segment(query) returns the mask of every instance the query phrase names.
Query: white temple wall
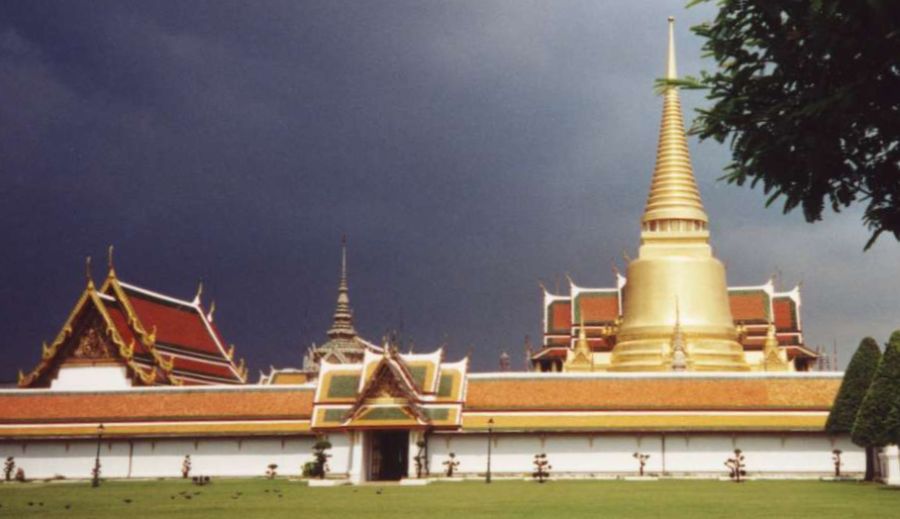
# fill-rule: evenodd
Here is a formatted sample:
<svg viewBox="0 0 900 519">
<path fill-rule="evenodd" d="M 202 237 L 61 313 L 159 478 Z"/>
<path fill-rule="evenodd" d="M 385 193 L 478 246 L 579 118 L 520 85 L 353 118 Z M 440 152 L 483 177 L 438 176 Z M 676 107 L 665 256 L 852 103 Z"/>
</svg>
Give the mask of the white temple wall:
<svg viewBox="0 0 900 519">
<path fill-rule="evenodd" d="M 842 449 L 842 474 L 861 475 L 865 468 L 865 453 L 846 437 L 832 439 L 824 434 L 648 434 L 536 434 L 493 434 L 492 439 L 491 472 L 498 477 L 531 474 L 535 454 L 546 453 L 552 469 L 550 474 L 595 477 L 637 474 L 639 464 L 632 454 L 639 452 L 650 455 L 645 468 L 646 473 L 677 475 L 726 476 L 724 463 L 737 447 L 744 452 L 747 471 L 752 475 L 773 476 L 825 476 L 833 474 L 832 450 Z M 304 463 L 312 460 L 313 436 L 286 438 L 116 440 L 104 440 L 101 445 L 102 476 L 106 478 L 180 477 L 184 455 L 191 454 L 192 475 L 262 477 L 270 463 L 276 463 L 278 475 L 299 476 Z M 39 479 L 60 475 L 69 478 L 90 478 L 96 452 L 96 441 L 60 441 L 0 442 L 0 458 L 13 456 L 28 478 Z M 464 476 L 484 475 L 487 462 L 487 434 L 435 433 L 428 438 L 429 468 L 432 476 L 440 476 L 451 451 L 459 462 L 458 473 Z M 333 444 L 329 464 L 331 476 L 347 476 L 358 482 L 365 474 L 362 433 L 329 433 L 328 440 Z"/>
<path fill-rule="evenodd" d="M 104 478 L 180 477 L 184 455 L 191 455 L 191 474 L 215 476 L 264 476 L 269 464 L 277 463 L 277 474 L 299 476 L 304 463 L 312 460 L 313 437 L 280 438 L 214 439 L 192 440 L 170 439 L 146 440 L 104 440 L 101 445 L 101 473 Z M 0 457 L 14 456 L 17 467 L 23 468 L 28 479 L 52 478 L 58 475 L 68 478 L 90 478 L 96 455 L 96 441 L 64 441 L 0 442 Z M 347 447 L 341 445 L 342 439 L 332 438 L 337 448 L 333 449 L 342 472 L 346 464 Z"/>
<path fill-rule="evenodd" d="M 535 454 L 546 453 L 554 474 L 594 476 L 636 474 L 640 467 L 633 453 L 649 454 L 645 468 L 646 473 L 681 475 L 726 476 L 724 462 L 733 455 L 736 448 L 744 453 L 747 473 L 763 475 L 832 475 L 834 470 L 832 455 L 834 449 L 842 450 L 842 474 L 862 474 L 865 469 L 865 452 L 844 437 L 833 440 L 823 434 L 665 434 L 616 435 L 596 434 L 493 434 L 491 468 L 495 476 L 531 474 Z M 458 470 L 461 475 L 484 474 L 487 462 L 487 436 L 483 434 L 433 434 L 429 441 L 429 461 L 432 474 L 440 475 L 451 451 L 460 462 Z"/>
</svg>

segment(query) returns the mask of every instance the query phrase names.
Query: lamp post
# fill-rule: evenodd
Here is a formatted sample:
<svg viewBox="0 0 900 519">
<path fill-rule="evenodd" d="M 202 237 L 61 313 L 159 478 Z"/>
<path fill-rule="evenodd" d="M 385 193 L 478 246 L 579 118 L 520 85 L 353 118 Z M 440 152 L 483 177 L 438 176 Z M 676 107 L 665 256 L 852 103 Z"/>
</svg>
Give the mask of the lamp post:
<svg viewBox="0 0 900 519">
<path fill-rule="evenodd" d="M 492 430 L 494 422 L 493 418 L 488 419 L 488 434 L 487 457 L 487 465 L 486 478 L 485 483 L 490 485 L 491 481 L 491 460 L 492 438 Z"/>
<path fill-rule="evenodd" d="M 97 447 L 96 452 L 94 469 L 93 470 L 92 487 L 98 487 L 100 484 L 100 453 L 102 437 L 104 429 L 104 425 L 102 423 L 97 426 Z"/>
</svg>

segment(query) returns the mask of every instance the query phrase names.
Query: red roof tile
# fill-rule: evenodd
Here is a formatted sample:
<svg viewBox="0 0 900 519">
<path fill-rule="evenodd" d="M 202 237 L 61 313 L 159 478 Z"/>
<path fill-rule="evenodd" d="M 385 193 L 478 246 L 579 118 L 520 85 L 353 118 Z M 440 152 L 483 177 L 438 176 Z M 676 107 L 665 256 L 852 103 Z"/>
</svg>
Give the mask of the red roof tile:
<svg viewBox="0 0 900 519">
<path fill-rule="evenodd" d="M 595 323 L 606 323 L 615 321 L 619 315 L 618 300 L 617 294 L 613 293 L 607 294 L 583 294 L 578 296 L 577 302 L 579 310 L 582 312 L 584 322 L 588 324 Z"/>
<path fill-rule="evenodd" d="M 768 312 L 768 298 L 766 292 L 761 291 L 743 292 L 745 291 L 729 293 L 729 298 L 731 310 L 733 317 L 736 322 L 744 322 L 748 321 L 765 322 L 769 321 Z"/>
<path fill-rule="evenodd" d="M 566 334 L 570 333 L 571 324 L 571 305 L 570 301 L 555 301 L 549 304 L 549 317 L 547 325 L 548 328 L 547 333 L 562 333 Z"/>
<path fill-rule="evenodd" d="M 184 307 L 146 299 L 140 294 L 129 292 L 129 301 L 142 324 L 149 330 L 155 326 L 157 330 L 156 338 L 157 342 L 222 358 L 222 353 L 218 347 L 213 336 L 207 328 L 201 315 L 194 307 Z"/>
<path fill-rule="evenodd" d="M 779 297 L 774 299 L 773 304 L 774 314 L 774 322 L 778 331 L 799 331 L 798 324 L 796 318 L 796 305 L 792 299 L 788 297 Z"/>
</svg>

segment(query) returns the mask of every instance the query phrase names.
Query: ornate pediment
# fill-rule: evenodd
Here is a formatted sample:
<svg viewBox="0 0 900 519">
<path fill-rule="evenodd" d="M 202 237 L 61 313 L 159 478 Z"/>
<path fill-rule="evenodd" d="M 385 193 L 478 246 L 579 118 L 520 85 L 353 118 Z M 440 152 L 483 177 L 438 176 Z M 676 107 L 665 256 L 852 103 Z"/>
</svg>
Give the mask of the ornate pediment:
<svg viewBox="0 0 900 519">
<path fill-rule="evenodd" d="M 79 337 L 73 337 L 73 341 L 75 345 L 70 356 L 75 359 L 96 360 L 105 360 L 115 358 L 114 348 L 111 342 L 103 331 L 100 324 L 96 318 L 82 332 Z"/>
</svg>

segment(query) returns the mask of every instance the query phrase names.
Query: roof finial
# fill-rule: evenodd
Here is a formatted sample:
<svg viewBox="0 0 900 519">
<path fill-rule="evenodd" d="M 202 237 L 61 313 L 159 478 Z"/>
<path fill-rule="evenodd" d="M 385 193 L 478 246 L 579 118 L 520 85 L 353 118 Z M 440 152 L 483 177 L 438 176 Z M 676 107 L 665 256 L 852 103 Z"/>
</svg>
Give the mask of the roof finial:
<svg viewBox="0 0 900 519">
<path fill-rule="evenodd" d="M 198 282 L 198 286 L 197 289 L 193 302 L 195 305 L 200 303 L 202 294 L 203 292 L 203 284 L 202 280 Z"/>
<path fill-rule="evenodd" d="M 109 273 L 108 272 L 109 277 L 115 277 L 114 264 L 113 257 L 114 251 L 114 247 L 111 243 L 108 247 L 107 261 Z"/>
<path fill-rule="evenodd" d="M 91 266 L 91 255 L 87 255 L 85 261 L 85 270 L 87 283 L 88 287 L 93 288 L 94 285 L 92 277 Z"/>
<path fill-rule="evenodd" d="M 216 305 L 215 300 L 212 300 L 211 305 L 206 317 L 209 322 L 213 322 L 215 310 L 216 310 Z"/>
<path fill-rule="evenodd" d="M 674 16 L 668 16 L 668 52 L 666 72 L 666 79 L 677 79 L 676 59 L 675 55 L 674 32 L 674 23 L 675 19 Z"/>
<path fill-rule="evenodd" d="M 347 261 L 346 257 L 347 241 L 347 235 L 343 233 L 341 242 L 342 244 L 342 265 L 341 276 L 342 280 L 346 280 L 346 269 Z"/>
</svg>

